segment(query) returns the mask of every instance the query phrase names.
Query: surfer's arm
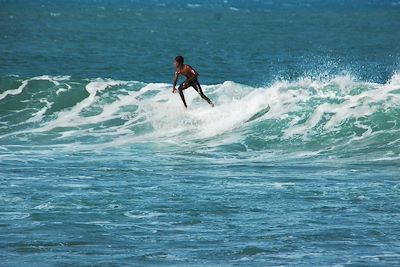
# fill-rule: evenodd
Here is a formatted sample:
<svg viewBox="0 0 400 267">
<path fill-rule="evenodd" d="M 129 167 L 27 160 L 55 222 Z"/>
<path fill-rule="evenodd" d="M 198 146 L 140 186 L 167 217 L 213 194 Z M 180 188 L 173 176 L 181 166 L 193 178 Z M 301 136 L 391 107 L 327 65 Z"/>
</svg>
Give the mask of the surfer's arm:
<svg viewBox="0 0 400 267">
<path fill-rule="evenodd" d="M 179 73 L 177 72 L 175 72 L 175 75 L 172 88 L 172 92 L 175 93 L 177 91 L 176 88 L 175 88 L 179 77 Z"/>
</svg>

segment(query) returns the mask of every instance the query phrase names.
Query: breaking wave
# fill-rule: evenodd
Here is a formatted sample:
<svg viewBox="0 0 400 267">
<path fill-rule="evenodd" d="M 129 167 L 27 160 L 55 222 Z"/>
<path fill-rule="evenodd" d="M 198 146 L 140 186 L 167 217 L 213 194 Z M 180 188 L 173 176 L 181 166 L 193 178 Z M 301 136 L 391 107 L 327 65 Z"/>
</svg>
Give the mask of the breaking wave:
<svg viewBox="0 0 400 267">
<path fill-rule="evenodd" d="M 256 88 L 229 81 L 219 84 L 202 86 L 204 91 L 217 105 L 212 109 L 192 88 L 185 91 L 188 109 L 184 109 L 178 94 L 172 94 L 170 84 L 123 81 L 99 78 L 95 79 L 75 79 L 68 76 L 42 76 L 25 79 L 17 76 L 5 76 L 0 78 L 0 144 L 3 151 L 24 151 L 32 149 L 48 150 L 97 151 L 107 149 L 120 149 L 144 143 L 185 146 L 225 153 L 247 153 L 280 156 L 295 155 L 299 157 L 306 155 L 346 158 L 356 156 L 370 159 L 398 159 L 400 154 L 400 74 L 394 74 L 387 83 L 382 84 L 360 81 L 348 74 L 327 79 L 304 77 L 295 81 L 280 80 L 263 87 Z M 270 110 L 256 119 L 249 121 L 256 113 L 270 106 Z"/>
</svg>

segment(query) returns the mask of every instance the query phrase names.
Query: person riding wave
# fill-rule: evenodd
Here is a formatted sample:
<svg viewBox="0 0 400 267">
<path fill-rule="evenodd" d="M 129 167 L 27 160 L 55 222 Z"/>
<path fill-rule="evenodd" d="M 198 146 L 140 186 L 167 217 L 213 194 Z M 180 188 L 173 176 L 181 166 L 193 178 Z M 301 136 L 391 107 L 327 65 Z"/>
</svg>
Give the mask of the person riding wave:
<svg viewBox="0 0 400 267">
<path fill-rule="evenodd" d="M 173 88 L 172 92 L 175 93 L 178 91 L 184 105 L 186 109 L 188 107 L 187 106 L 183 92 L 183 90 L 188 89 L 186 88 L 193 87 L 199 94 L 199 95 L 213 107 L 215 106 L 212 102 L 203 92 L 199 82 L 197 78 L 199 75 L 197 71 L 193 69 L 190 65 L 184 64 L 184 58 L 181 56 L 177 56 L 174 61 L 174 62 L 176 69 L 175 76 L 173 84 Z M 176 85 L 180 74 L 186 77 L 186 80 L 180 84 L 180 86 L 176 90 Z"/>
</svg>

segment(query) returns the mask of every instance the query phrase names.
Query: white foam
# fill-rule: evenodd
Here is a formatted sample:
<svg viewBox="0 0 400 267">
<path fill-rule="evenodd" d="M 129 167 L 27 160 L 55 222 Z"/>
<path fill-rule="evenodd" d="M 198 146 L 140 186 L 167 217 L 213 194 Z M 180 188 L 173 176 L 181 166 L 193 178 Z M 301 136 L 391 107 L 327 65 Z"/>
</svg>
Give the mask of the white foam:
<svg viewBox="0 0 400 267">
<path fill-rule="evenodd" d="M 89 94 L 89 96 L 81 101 L 70 110 L 61 111 L 58 115 L 57 119 L 50 122 L 40 129 L 40 131 L 48 131 L 58 127 L 72 127 L 94 122 L 96 122 L 96 118 L 89 118 L 89 119 L 81 117 L 80 114 L 84 109 L 89 107 L 96 102 L 97 98 L 96 96 L 97 92 L 100 92 L 105 90 L 109 87 L 120 85 L 125 85 L 129 82 L 121 81 L 108 80 L 100 79 L 95 79 L 97 80 L 88 83 L 85 88 Z"/>
<path fill-rule="evenodd" d="M 68 91 L 72 88 L 69 84 L 65 84 L 66 88 L 60 88 L 56 91 L 56 95 L 59 95 L 64 92 Z"/>
<path fill-rule="evenodd" d="M 40 76 L 29 79 L 22 81 L 22 83 L 19 87 L 15 89 L 11 89 L 4 92 L 0 94 L 0 100 L 4 99 L 5 98 L 10 95 L 17 95 L 23 92 L 23 91 L 26 87 L 30 81 L 35 80 L 47 80 L 51 82 L 56 85 L 59 85 L 59 81 L 69 79 L 69 76 L 56 76 L 52 77 L 45 75 L 41 76 Z"/>
<path fill-rule="evenodd" d="M 288 187 L 293 186 L 296 184 L 294 183 L 280 183 L 276 182 L 271 184 L 272 186 L 273 187 L 279 189 L 287 188 Z"/>
<path fill-rule="evenodd" d="M 40 102 L 46 104 L 43 108 L 34 113 L 33 113 L 31 118 L 26 121 L 29 122 L 35 122 L 40 121 L 42 120 L 44 115 L 47 111 L 47 110 L 51 108 L 52 104 L 46 99 L 41 99 Z"/>
<path fill-rule="evenodd" d="M 20 86 L 18 88 L 14 89 L 8 90 L 0 94 L 0 101 L 9 95 L 16 95 L 20 94 L 27 85 L 30 80 L 24 80 Z"/>
<path fill-rule="evenodd" d="M 339 88 L 342 94 L 347 94 L 357 83 L 354 77 L 350 75 L 346 75 L 342 76 L 338 76 L 332 79 L 331 82 L 332 83 L 338 85 Z"/>
<path fill-rule="evenodd" d="M 155 140 L 176 142 L 189 142 L 195 139 L 211 138 L 222 134 L 229 133 L 243 126 L 245 121 L 255 113 L 270 104 L 270 112 L 264 115 L 262 119 L 289 120 L 287 128 L 283 130 L 283 137 L 287 139 L 297 135 L 306 137 L 322 120 L 328 114 L 328 119 L 322 127 L 327 131 L 333 131 L 349 118 L 359 118 L 369 116 L 375 112 L 380 102 L 386 102 L 389 107 L 399 105 L 399 96 L 389 95 L 389 89 L 394 90 L 391 83 L 386 89 L 383 85 L 360 83 L 350 76 L 343 76 L 332 80 L 322 81 L 305 78 L 295 82 L 281 81 L 275 83 L 268 87 L 254 88 L 230 82 L 225 82 L 219 85 L 203 86 L 205 92 L 216 104 L 216 108 L 210 108 L 206 102 L 202 100 L 195 91 L 189 89 L 185 91 L 185 97 L 188 104 L 188 110 L 184 109 L 178 94 L 171 94 L 168 84 L 148 84 L 139 91 L 119 98 L 113 103 L 103 107 L 103 112 L 95 116 L 82 119 L 81 123 L 93 123 L 118 116 L 117 112 L 122 106 L 139 105 L 138 114 L 129 119 L 124 125 L 113 128 L 112 133 L 117 137 L 107 144 L 103 144 L 103 147 L 123 146 L 130 143 Z M 142 124 L 150 123 L 155 130 L 138 136 L 129 127 L 136 125 L 140 120 Z M 349 90 L 361 84 L 370 88 L 358 95 L 348 95 Z M 366 130 L 361 136 L 355 136 L 354 140 L 365 138 L 371 135 L 372 130 L 361 123 L 357 125 Z M 242 137 L 239 133 L 229 137 L 230 142 L 239 141 Z M 342 103 L 324 103 L 324 99 L 333 97 Z M 314 100 L 320 104 L 312 106 L 309 102 Z M 329 90 L 334 84 L 338 91 Z M 153 92 L 151 97 L 144 97 L 149 92 Z M 309 112 L 309 116 L 305 118 L 305 111 Z M 96 89 L 104 89 L 104 84 Z M 108 134 L 106 129 L 101 135 Z M 215 146 L 221 142 L 213 142 Z M 136 97 L 142 97 L 139 101 Z"/>
<path fill-rule="evenodd" d="M 38 205 L 33 208 L 33 209 L 42 210 L 49 210 L 55 207 L 49 203 L 44 203 L 39 205 Z"/>
<path fill-rule="evenodd" d="M 226 94 L 219 91 L 224 91 L 231 85 L 239 87 L 237 84 L 230 82 L 215 86 L 204 86 L 204 90 L 207 95 L 218 95 L 218 101 L 215 108 L 211 108 L 194 90 L 187 90 L 184 92 L 186 101 L 189 109 L 185 110 L 178 95 L 173 95 L 168 91 L 165 90 L 143 105 L 141 105 L 141 109 L 146 115 L 147 120 L 155 127 L 155 134 L 159 137 L 171 137 L 187 133 L 193 138 L 206 138 L 218 135 L 224 133 L 240 126 L 255 113 L 264 107 L 268 106 L 265 96 L 260 90 L 251 90 L 246 96 L 241 89 L 239 96 L 233 92 Z M 163 99 L 163 102 L 152 101 L 156 99 Z"/>
<path fill-rule="evenodd" d="M 284 106 L 274 107 L 284 111 L 280 114 L 301 111 L 294 106 L 302 106 L 302 101 L 307 102 L 313 99 L 320 100 L 333 98 L 340 102 L 339 104 L 322 103 L 315 107 L 311 114 L 305 122 L 299 123 L 304 118 L 298 117 L 294 117 L 291 124 L 292 126 L 285 131 L 284 138 L 291 138 L 296 135 L 301 135 L 305 136 L 321 122 L 325 115 L 329 115 L 329 119 L 323 126 L 326 131 L 334 130 L 346 121 L 353 118 L 354 119 L 365 118 L 375 113 L 379 107 L 387 108 L 398 107 L 400 104 L 400 99 L 399 95 L 390 93 L 394 89 L 399 89 L 400 86 L 396 85 L 396 80 L 395 76 L 388 84 L 383 85 L 361 82 L 357 82 L 350 75 L 333 79 L 326 82 L 320 82 L 316 84 L 313 80 L 308 84 L 303 80 L 301 84 L 307 91 L 311 88 L 315 88 L 315 94 L 306 95 L 303 91 L 304 96 L 300 102 L 288 93 L 291 91 L 286 89 L 290 86 L 284 86 L 286 92 L 284 97 L 279 96 L 279 102 L 283 102 Z M 349 91 L 360 86 L 365 87 L 361 93 L 357 95 L 348 95 Z M 329 88 L 332 84 L 340 87 L 338 92 L 330 90 L 329 94 L 324 93 L 323 88 Z M 303 106 L 303 112 L 307 108 L 312 108 L 312 105 Z M 296 89 L 300 93 L 304 89 Z"/>
<path fill-rule="evenodd" d="M 165 214 L 157 212 L 153 212 L 139 211 L 128 211 L 124 213 L 124 215 L 130 218 L 139 219 L 151 218 L 158 217 L 165 215 Z"/>
<path fill-rule="evenodd" d="M 202 6 L 199 4 L 192 4 L 188 3 L 187 6 L 189 8 L 198 8 Z"/>
<path fill-rule="evenodd" d="M 390 85 L 398 87 L 400 86 L 400 72 L 396 72 L 395 74 L 394 72 L 394 76 L 393 74 L 391 78 L 388 82 L 387 85 Z"/>
<path fill-rule="evenodd" d="M 377 134 L 368 123 L 364 123 L 360 118 L 367 118 L 382 109 L 398 108 L 400 104 L 400 95 L 392 91 L 400 89 L 397 74 L 385 85 L 361 82 L 350 76 L 341 76 L 328 80 L 305 78 L 293 82 L 285 81 L 278 81 L 268 86 L 256 88 L 227 81 L 222 84 L 203 86 L 204 93 L 217 105 L 212 109 L 195 90 L 189 89 L 184 92 L 188 107 L 186 111 L 178 94 L 171 94 L 171 84 L 151 83 L 143 86 L 140 90 L 130 91 L 129 87 L 133 82 L 98 79 L 89 81 L 85 88 L 90 95 L 71 108 L 59 112 L 54 120 L 44 123 L 37 129 L 29 130 L 29 133 L 49 131 L 59 127 L 69 127 L 61 132 L 57 140 L 77 137 L 74 144 L 70 143 L 56 147 L 71 150 L 92 150 L 123 146 L 141 142 L 191 143 L 195 140 L 206 139 L 209 147 L 238 142 L 243 143 L 250 129 L 249 125 L 256 125 L 264 120 L 283 122 L 281 132 L 261 138 L 274 141 L 281 139 L 288 139 L 299 136 L 305 139 L 311 135 L 340 130 L 341 126 L 349 120 L 354 120 L 356 128 L 363 129 L 362 134 L 350 136 L 348 142 L 354 142 Z M 44 101 L 46 105 L 34 114 L 29 121 L 33 122 L 43 120 L 47 110 L 51 107 L 51 103 Z M 250 117 L 269 105 L 271 110 L 255 122 L 245 123 Z M 96 144 L 86 143 L 79 137 L 96 137 Z M 115 119 L 122 119 L 108 128 L 100 123 Z M 303 151 L 305 156 L 318 155 L 321 151 Z M 59 81 L 53 77 L 42 76 L 41 79 L 51 79 L 55 85 Z M 128 88 L 105 91 L 116 86 L 124 86 Z M 86 110 L 96 110 L 90 116 Z M 223 134 L 224 138 L 213 138 Z"/>
</svg>

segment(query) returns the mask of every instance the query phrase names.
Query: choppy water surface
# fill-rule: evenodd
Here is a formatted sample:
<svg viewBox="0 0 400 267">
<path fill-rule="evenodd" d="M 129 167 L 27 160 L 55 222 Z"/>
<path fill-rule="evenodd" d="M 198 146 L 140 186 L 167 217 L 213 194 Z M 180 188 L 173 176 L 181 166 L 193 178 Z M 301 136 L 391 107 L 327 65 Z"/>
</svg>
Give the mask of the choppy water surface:
<svg viewBox="0 0 400 267">
<path fill-rule="evenodd" d="M 0 1 L 0 122 L 0 257 L 4 266 L 313 266 L 395 266 L 400 264 L 400 191 L 400 100 L 398 3 L 382 1 L 367 4 L 356 1 L 331 3 L 315 1 L 270 3 L 236 1 L 188 3 L 178 6 L 174 1 L 142 2 L 75 1 L 71 2 L 54 2 Z M 189 108 L 185 111 L 178 95 L 171 94 L 172 58 L 181 52 L 199 72 L 203 89 L 217 106 L 211 109 L 192 88 L 185 92 Z M 254 120 L 254 114 L 269 107 L 269 111 Z M 189 27 L 176 28 L 185 21 Z"/>
</svg>

